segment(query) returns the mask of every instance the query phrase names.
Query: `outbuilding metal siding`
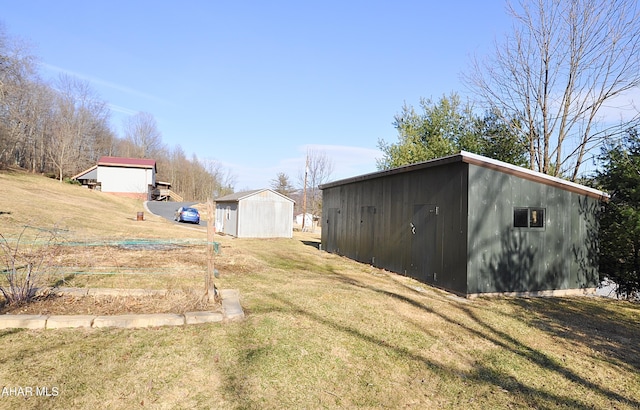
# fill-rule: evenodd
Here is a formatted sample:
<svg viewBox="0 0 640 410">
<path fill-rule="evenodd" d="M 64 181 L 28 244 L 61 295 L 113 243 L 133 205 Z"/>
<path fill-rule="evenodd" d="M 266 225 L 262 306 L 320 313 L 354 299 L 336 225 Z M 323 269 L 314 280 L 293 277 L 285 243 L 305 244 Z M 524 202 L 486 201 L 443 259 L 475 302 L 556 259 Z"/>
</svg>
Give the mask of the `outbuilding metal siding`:
<svg viewBox="0 0 640 410">
<path fill-rule="evenodd" d="M 366 263 L 406 275 L 427 283 L 436 283 L 443 287 L 460 290 L 466 287 L 464 275 L 465 258 L 464 238 L 466 234 L 466 218 L 461 209 L 466 210 L 466 180 L 463 167 L 458 164 L 446 164 L 440 167 L 418 170 L 412 173 L 398 174 L 323 189 L 323 200 L 322 243 L 326 250 Z M 453 213 L 449 204 L 456 204 L 457 210 Z"/>
<path fill-rule="evenodd" d="M 597 287 L 599 281 L 597 265 L 597 214 L 600 204 L 599 200 L 589 196 L 534 182 L 493 170 L 469 164 L 469 203 L 478 205 L 469 207 L 468 268 L 468 293 L 521 292 L 592 288 Z M 513 228 L 513 208 L 528 207 L 545 209 L 544 228 Z"/>
<path fill-rule="evenodd" d="M 604 193 L 468 153 L 454 156 L 323 185 L 322 243 L 325 250 L 408 276 L 462 295 L 513 292 L 537 292 L 551 290 L 591 288 L 597 286 L 597 234 L 596 213 Z M 514 209 L 518 207 L 542 208 L 546 211 L 544 228 L 514 228 Z"/>
</svg>

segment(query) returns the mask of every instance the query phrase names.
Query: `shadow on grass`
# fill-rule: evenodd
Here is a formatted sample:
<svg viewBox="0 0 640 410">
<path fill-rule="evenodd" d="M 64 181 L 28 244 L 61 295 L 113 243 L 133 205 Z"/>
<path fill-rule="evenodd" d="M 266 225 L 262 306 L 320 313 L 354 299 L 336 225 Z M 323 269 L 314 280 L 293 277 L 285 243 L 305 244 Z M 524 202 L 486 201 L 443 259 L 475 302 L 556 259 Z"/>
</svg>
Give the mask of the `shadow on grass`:
<svg viewBox="0 0 640 410">
<path fill-rule="evenodd" d="M 12 329 L 6 329 L 0 330 L 0 339 L 4 337 L 19 333 L 26 331 L 26 329 L 14 328 L 10 328 Z"/>
<path fill-rule="evenodd" d="M 640 346 L 637 342 L 640 338 L 640 305 L 624 301 L 608 301 L 604 306 L 601 300 L 593 298 L 582 298 L 578 301 L 570 298 L 519 298 L 510 300 L 512 304 L 520 307 L 522 312 L 528 312 L 519 319 L 530 325 L 546 332 L 575 343 L 587 345 L 590 349 L 600 352 L 611 358 L 630 367 L 632 371 L 636 372 L 640 371 Z"/>
<path fill-rule="evenodd" d="M 578 409 L 592 409 L 591 405 L 537 388 L 526 385 L 509 374 L 481 364 L 476 366 L 468 375 L 462 376 L 458 370 L 438 363 L 427 356 L 414 351 L 409 347 L 396 344 L 392 341 L 380 338 L 353 327 L 330 320 L 316 313 L 306 310 L 282 295 L 273 293 L 269 295 L 281 307 L 277 308 L 273 305 L 268 309 L 259 313 L 279 312 L 297 316 L 303 316 L 318 324 L 359 339 L 370 345 L 372 349 L 383 348 L 406 360 L 420 363 L 444 382 L 464 383 L 471 379 L 478 383 L 495 386 L 514 395 L 518 395 L 522 401 L 533 407 L 550 405 Z M 249 346 L 241 352 L 239 366 L 247 371 L 245 375 L 252 374 L 252 370 L 260 366 L 260 361 L 269 360 L 270 346 Z M 247 389 L 246 380 L 235 375 L 227 380 L 226 390 L 233 393 L 241 407 L 251 407 L 257 404 L 254 400 L 257 395 Z M 574 374 L 558 367 L 555 363 L 540 352 L 526 348 L 525 355 L 539 365 L 559 371 L 571 379 L 597 391 L 598 387 Z M 522 354 L 519 350 L 523 347 L 505 334 L 490 339 L 499 345 L 517 354 Z M 422 309 L 426 312 L 433 314 L 437 313 L 419 302 L 390 292 L 383 293 Z M 600 389 L 600 393 L 631 405 L 638 404 L 613 392 Z M 482 337 L 488 336 L 467 327 L 466 330 L 478 333 Z M 459 326 L 466 327 L 458 322 L 454 322 Z M 509 341 L 501 341 L 503 336 Z M 448 320 L 445 315 L 438 315 Z M 464 376 L 466 380 L 459 380 Z"/>
<path fill-rule="evenodd" d="M 315 241 L 303 240 L 301 241 L 304 245 L 313 247 L 319 250 L 321 242 L 319 241 Z"/>
<path fill-rule="evenodd" d="M 505 332 L 485 322 L 474 313 L 470 307 L 458 304 L 457 308 L 464 312 L 468 318 L 480 327 L 481 331 L 449 316 L 444 312 L 437 311 L 412 298 L 386 290 L 373 287 L 339 273 L 335 273 L 337 280 L 390 297 L 418 308 L 430 314 L 436 315 L 446 321 L 462 328 L 469 333 L 486 340 L 546 370 L 550 370 L 594 393 L 635 408 L 640 408 L 640 401 L 625 396 L 594 383 L 564 366 L 542 351 L 528 346 Z M 589 403 L 581 403 L 570 397 L 564 397 L 533 387 L 528 386 L 516 380 L 510 375 L 482 365 L 477 365 L 469 377 L 477 381 L 495 385 L 512 393 L 519 393 L 528 404 L 536 407 L 548 403 L 582 409 L 593 408 Z M 573 338 L 576 343 L 583 343 L 594 349 L 606 346 L 609 352 L 622 362 L 637 368 L 639 347 L 636 343 L 630 351 L 620 354 L 637 340 L 640 333 L 637 322 L 626 320 L 626 330 L 620 330 L 624 336 L 616 343 L 611 343 L 604 334 L 590 341 L 588 337 L 580 338 L 574 328 Z M 573 311 L 560 309 L 549 309 L 553 320 L 565 320 L 579 313 L 583 318 L 572 323 L 593 323 L 601 329 L 611 328 L 618 321 L 610 316 L 611 312 L 597 306 L 595 300 L 587 311 L 577 309 Z M 532 299 L 544 313 L 547 302 L 552 305 L 566 303 L 565 299 Z M 436 366 L 427 358 L 418 356 L 410 358 L 420 359 L 430 367 Z M 357 335 L 357 331 L 342 328 L 337 324 L 337 330 L 350 331 Z M 514 298 L 514 303 L 518 304 L 527 299 Z M 595 322 L 591 321 L 593 314 L 597 313 Z M 325 322 L 324 318 L 314 318 L 320 322 Z M 398 353 L 405 354 L 405 349 L 400 349 Z M 370 336 L 362 335 L 365 339 Z"/>
<path fill-rule="evenodd" d="M 574 396 L 561 394 L 531 385 L 515 378 L 507 371 L 503 371 L 481 360 L 475 363 L 468 373 L 461 375 L 459 370 L 439 363 L 421 351 L 418 347 L 402 345 L 350 325 L 346 322 L 332 320 L 296 301 L 296 295 L 285 295 L 278 292 L 264 293 L 263 307 L 253 309 L 252 314 L 259 315 L 267 315 L 271 313 L 281 313 L 305 318 L 340 333 L 359 339 L 374 348 L 388 349 L 396 355 L 410 361 L 419 362 L 445 382 L 464 384 L 471 382 L 501 389 L 516 398 L 518 403 L 533 407 L 565 407 L 577 409 L 592 409 L 593 405 Z M 495 326 L 485 321 L 474 312 L 473 307 L 457 303 L 452 307 L 459 310 L 470 321 L 457 319 L 446 311 L 438 311 L 411 297 L 388 290 L 369 285 L 332 269 L 324 268 L 325 272 L 330 271 L 331 278 L 342 283 L 386 296 L 419 309 L 428 314 L 436 316 L 454 325 L 462 331 L 491 343 L 545 371 L 551 371 L 581 388 L 613 402 L 617 402 L 635 408 L 640 406 L 640 401 L 623 395 L 593 382 L 565 366 L 543 351 L 528 345 Z M 260 373 L 259 368 L 262 361 L 269 360 L 269 346 L 260 345 L 248 346 L 244 343 L 251 338 L 256 330 L 250 322 L 246 322 L 237 337 L 239 366 L 243 370 L 246 377 Z M 260 395 L 248 390 L 244 377 L 240 377 L 236 371 L 226 381 L 225 391 L 234 396 L 240 407 L 251 407 L 260 404 L 254 400 Z M 541 300 L 539 310 L 544 310 L 544 304 Z M 580 343 L 590 343 L 579 338 Z M 429 330 L 418 326 L 424 332 Z M 582 312 L 585 317 L 590 313 Z"/>
<path fill-rule="evenodd" d="M 606 397 L 611 400 L 626 404 L 634 408 L 640 408 L 640 401 L 623 396 L 616 392 L 601 386 L 587 379 L 564 366 L 559 362 L 543 352 L 526 345 L 503 331 L 479 319 L 476 314 L 467 307 L 460 307 L 468 316 L 487 331 L 485 332 L 478 331 L 467 327 L 468 331 L 486 339 L 514 354 L 524 357 L 530 362 L 546 370 L 550 370 L 560 375 L 566 379 L 581 386 L 590 391 Z M 494 380 L 496 375 L 494 370 L 488 372 L 476 372 L 476 377 L 489 381 Z M 529 395 L 533 389 L 537 392 L 533 395 L 540 395 L 544 397 L 545 393 L 521 384 L 516 391 L 521 392 L 527 392 Z M 573 408 L 577 408 L 578 403 L 571 399 L 566 397 L 567 405 Z M 592 408 L 592 406 L 580 406 L 579 408 Z M 491 377 L 485 379 L 486 375 Z M 537 403 L 533 402 L 532 405 Z"/>
<path fill-rule="evenodd" d="M 283 359 L 271 356 L 270 347 L 259 335 L 265 322 L 282 323 L 270 314 L 303 318 L 334 331 L 362 341 L 373 349 L 384 348 L 394 355 L 421 364 L 446 384 L 465 386 L 472 384 L 492 390 L 501 390 L 510 393 L 509 403 L 519 406 L 546 408 L 564 407 L 578 409 L 591 409 L 595 406 L 580 391 L 589 391 L 591 396 L 602 402 L 616 403 L 633 408 L 640 408 L 640 401 L 636 396 L 617 392 L 607 386 L 594 382 L 545 351 L 532 345 L 485 319 L 477 311 L 483 308 L 466 299 L 458 301 L 440 290 L 420 290 L 397 279 L 395 274 L 389 274 L 387 282 L 374 284 L 338 269 L 330 262 L 312 262 L 280 254 L 264 258 L 268 265 L 285 269 L 294 269 L 301 274 L 322 276 L 324 290 L 338 289 L 355 292 L 360 289 L 387 297 L 451 324 L 455 332 L 489 342 L 517 362 L 527 363 L 538 374 L 551 373 L 564 380 L 571 386 L 567 392 L 529 382 L 527 377 L 514 376 L 510 369 L 494 364 L 490 359 L 481 357 L 472 364 L 470 370 L 461 374 L 460 369 L 444 365 L 419 346 L 398 342 L 385 336 L 370 332 L 352 320 L 328 317 L 318 309 L 310 308 L 301 294 L 287 294 L 273 287 L 260 295 L 260 301 L 247 310 L 249 317 L 259 318 L 242 322 L 230 337 L 238 347 L 236 368 L 225 370 L 224 391 L 242 408 L 260 407 L 261 397 L 247 380 L 264 377 L 263 369 L 264 361 Z M 637 372 L 640 348 L 634 341 L 639 337 L 638 323 L 622 315 L 611 317 L 613 311 L 598 305 L 597 300 L 580 299 L 573 309 L 569 307 L 577 299 L 536 298 L 532 299 L 508 298 L 508 302 L 516 306 L 514 319 L 550 334 L 599 351 L 606 351 L 616 366 L 630 366 L 630 372 Z M 423 323 L 399 316 L 397 321 L 404 320 L 419 332 L 428 333 L 433 331 Z M 619 329 L 614 340 L 607 339 L 607 334 L 615 323 L 624 322 L 625 329 Z M 591 341 L 592 326 L 601 333 Z M 314 241 L 301 241 L 305 246 L 316 246 Z M 297 280 L 293 275 L 286 280 Z M 315 337 L 311 330 L 308 337 Z M 277 259 L 289 259 L 286 263 Z M 529 316 L 531 311 L 538 314 Z M 445 308 L 435 308 L 439 304 Z"/>
</svg>

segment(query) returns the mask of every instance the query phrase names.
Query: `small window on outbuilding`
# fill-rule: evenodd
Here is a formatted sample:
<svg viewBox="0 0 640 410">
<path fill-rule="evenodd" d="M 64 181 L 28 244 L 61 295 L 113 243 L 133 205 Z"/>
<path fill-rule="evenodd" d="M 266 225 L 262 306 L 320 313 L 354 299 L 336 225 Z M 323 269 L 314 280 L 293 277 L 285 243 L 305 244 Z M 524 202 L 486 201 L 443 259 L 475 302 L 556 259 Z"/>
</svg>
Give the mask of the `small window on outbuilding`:
<svg viewBox="0 0 640 410">
<path fill-rule="evenodd" d="M 530 220 L 529 227 L 536 228 L 543 228 L 544 226 L 544 218 L 545 210 L 541 208 L 531 208 L 529 211 L 530 217 L 529 222 Z"/>
<path fill-rule="evenodd" d="M 528 227 L 529 216 L 528 213 L 528 208 L 514 208 L 514 227 Z"/>
<path fill-rule="evenodd" d="M 545 208 L 514 208 L 513 226 L 517 228 L 544 228 L 545 214 Z"/>
</svg>

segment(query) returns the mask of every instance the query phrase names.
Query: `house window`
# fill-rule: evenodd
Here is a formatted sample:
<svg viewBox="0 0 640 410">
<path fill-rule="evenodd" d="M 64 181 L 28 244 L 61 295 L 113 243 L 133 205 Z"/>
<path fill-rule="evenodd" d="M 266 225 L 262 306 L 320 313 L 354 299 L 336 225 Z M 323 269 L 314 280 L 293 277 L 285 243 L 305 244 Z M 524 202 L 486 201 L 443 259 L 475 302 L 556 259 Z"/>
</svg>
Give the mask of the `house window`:
<svg viewBox="0 0 640 410">
<path fill-rule="evenodd" d="M 226 209 L 226 219 L 229 220 L 230 220 L 231 211 L 230 210 L 230 206 L 227 206 Z"/>
<path fill-rule="evenodd" d="M 545 208 L 514 208 L 513 226 L 517 228 L 544 228 L 545 214 Z"/>
</svg>

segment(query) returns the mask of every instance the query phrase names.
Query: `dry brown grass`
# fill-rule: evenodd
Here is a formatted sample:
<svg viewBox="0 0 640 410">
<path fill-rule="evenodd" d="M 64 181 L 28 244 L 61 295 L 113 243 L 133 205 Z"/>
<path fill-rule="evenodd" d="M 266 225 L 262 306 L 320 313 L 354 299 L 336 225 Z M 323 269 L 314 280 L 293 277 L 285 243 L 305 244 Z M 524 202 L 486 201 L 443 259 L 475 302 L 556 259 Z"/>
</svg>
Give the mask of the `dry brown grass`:
<svg viewBox="0 0 640 410">
<path fill-rule="evenodd" d="M 100 192 L 87 190 L 78 186 L 21 172 L 0 172 L 0 186 L 2 190 L 0 197 L 0 225 L 4 234 L 18 234 L 24 225 L 47 229 L 57 228 L 76 239 L 90 241 L 95 239 L 99 240 L 142 237 L 149 238 L 167 238 L 167 228 L 171 223 L 159 217 L 145 214 L 145 221 L 137 221 L 137 212 L 144 211 L 142 201 L 119 197 Z M 194 231 L 183 229 L 171 233 L 171 238 L 194 238 Z M 201 238 L 207 237 L 203 228 Z"/>
<path fill-rule="evenodd" d="M 632 409 L 640 407 L 640 306 L 628 303 L 594 298 L 496 298 L 462 299 L 404 277 L 317 250 L 318 235 L 296 232 L 293 239 L 249 240 L 215 236 L 223 247 L 215 262 L 222 276 L 215 283 L 221 288 L 238 288 L 247 316 L 243 322 L 143 329 L 0 330 L 0 348 L 4 352 L 0 367 L 0 378 L 6 386 L 56 386 L 61 393 L 56 397 L 0 397 L 0 408 L 219 408 L 240 409 L 291 408 L 457 408 Z M 196 287 L 200 282 L 200 245 L 177 251 L 158 251 L 156 255 L 96 247 L 94 267 L 116 259 L 126 266 L 145 266 L 141 260 L 156 260 L 172 268 L 164 272 L 130 274 L 72 275 L 66 279 L 69 285 L 91 287 Z M 182 228 L 159 221 L 167 229 L 149 231 L 152 238 L 174 238 Z M 200 233 L 189 231 L 196 239 Z"/>
<path fill-rule="evenodd" d="M 0 308 L 0 314 L 28 314 L 51 315 L 110 315 L 133 314 L 162 313 L 170 313 L 183 314 L 187 312 L 202 311 L 220 311 L 220 306 L 212 301 L 204 302 L 202 293 L 190 291 L 170 291 L 162 295 L 130 296 L 80 296 L 52 294 L 45 296 L 37 297 L 32 303 L 15 306 L 7 306 Z"/>
</svg>

